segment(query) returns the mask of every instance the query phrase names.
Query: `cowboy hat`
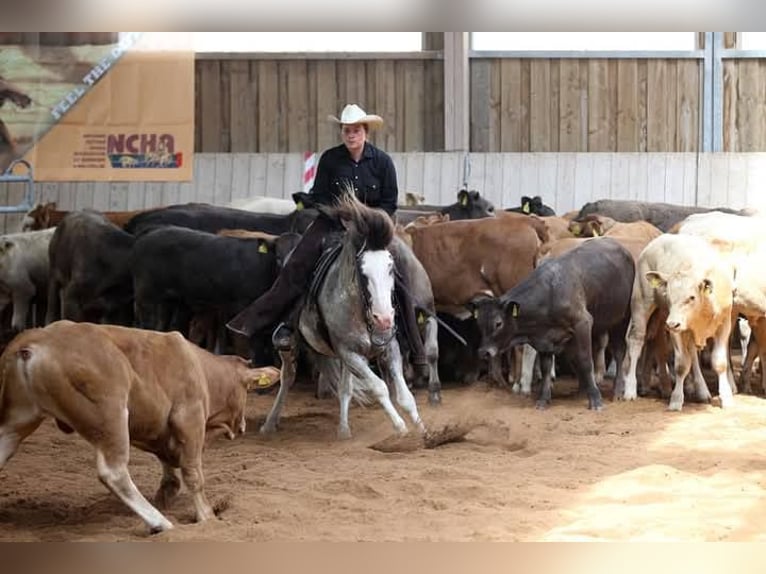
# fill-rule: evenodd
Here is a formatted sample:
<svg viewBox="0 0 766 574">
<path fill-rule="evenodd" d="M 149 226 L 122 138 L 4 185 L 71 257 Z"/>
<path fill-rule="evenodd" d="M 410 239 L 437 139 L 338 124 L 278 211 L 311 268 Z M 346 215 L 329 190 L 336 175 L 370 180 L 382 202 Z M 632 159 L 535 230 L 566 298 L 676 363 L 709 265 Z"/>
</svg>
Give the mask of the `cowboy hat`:
<svg viewBox="0 0 766 574">
<path fill-rule="evenodd" d="M 330 115 L 327 119 L 340 124 L 359 124 L 361 123 L 368 124 L 370 128 L 378 128 L 382 126 L 384 122 L 381 116 L 373 114 L 368 114 L 356 104 L 348 104 L 342 110 L 340 118 Z"/>
</svg>

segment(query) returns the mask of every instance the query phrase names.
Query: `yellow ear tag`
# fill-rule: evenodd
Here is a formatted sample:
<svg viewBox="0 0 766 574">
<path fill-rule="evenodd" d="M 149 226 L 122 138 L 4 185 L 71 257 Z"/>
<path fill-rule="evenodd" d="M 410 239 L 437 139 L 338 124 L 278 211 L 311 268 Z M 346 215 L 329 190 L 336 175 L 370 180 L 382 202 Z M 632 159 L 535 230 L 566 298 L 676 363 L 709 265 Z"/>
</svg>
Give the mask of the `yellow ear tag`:
<svg viewBox="0 0 766 574">
<path fill-rule="evenodd" d="M 576 224 L 572 226 L 572 231 L 573 235 L 577 236 L 578 235 L 581 233 L 581 228 L 579 224 Z"/>
<path fill-rule="evenodd" d="M 707 284 L 706 284 L 703 290 L 705 294 L 712 294 L 713 291 L 712 286 L 713 285 Z"/>
<path fill-rule="evenodd" d="M 264 374 L 260 374 L 256 382 L 257 386 L 262 387 L 268 386 L 272 383 L 271 382 L 270 378 Z"/>
<path fill-rule="evenodd" d="M 522 211 L 527 214 L 530 213 L 530 206 L 529 202 L 525 202 L 522 207 Z"/>
<path fill-rule="evenodd" d="M 649 281 L 651 288 L 655 288 L 659 287 L 661 283 L 660 279 L 653 275 Z"/>
<path fill-rule="evenodd" d="M 519 311 L 519 305 L 515 303 L 513 304 L 512 305 L 512 317 L 518 317 Z"/>
<path fill-rule="evenodd" d="M 597 227 L 593 227 L 592 229 L 593 231 L 593 236 L 595 237 L 599 237 L 600 235 Z"/>
<path fill-rule="evenodd" d="M 472 315 L 474 319 L 478 319 L 478 310 L 476 309 L 474 309 L 472 313 Z"/>
<path fill-rule="evenodd" d="M 461 199 L 460 201 L 461 205 L 466 206 L 468 202 L 468 199 L 467 195 L 464 195 Z"/>
<path fill-rule="evenodd" d="M 261 253 L 268 253 L 268 247 L 265 243 L 261 243 L 258 248 L 258 252 Z"/>
<path fill-rule="evenodd" d="M 423 313 L 418 313 L 417 319 L 417 323 L 422 326 L 425 322 L 425 317 Z"/>
<path fill-rule="evenodd" d="M 300 210 L 304 209 L 304 205 L 302 201 L 298 201 L 297 203 L 296 201 L 296 210 Z"/>
</svg>

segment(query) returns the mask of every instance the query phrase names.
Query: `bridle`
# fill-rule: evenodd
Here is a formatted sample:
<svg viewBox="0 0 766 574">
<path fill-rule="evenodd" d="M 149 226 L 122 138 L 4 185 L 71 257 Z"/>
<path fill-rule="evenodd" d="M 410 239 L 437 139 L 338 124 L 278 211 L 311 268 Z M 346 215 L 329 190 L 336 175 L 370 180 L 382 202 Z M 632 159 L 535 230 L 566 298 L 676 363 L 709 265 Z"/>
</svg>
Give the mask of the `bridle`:
<svg viewBox="0 0 766 574">
<path fill-rule="evenodd" d="M 390 336 L 384 339 L 380 339 L 376 337 L 374 327 L 371 319 L 372 313 L 372 307 L 368 290 L 363 279 L 364 275 L 361 269 L 361 259 L 366 247 L 366 239 L 355 255 L 355 263 L 358 287 L 361 293 L 361 301 L 363 314 L 371 345 L 377 348 L 384 347 L 389 344 L 396 334 L 397 329 L 395 320 L 392 327 Z"/>
</svg>

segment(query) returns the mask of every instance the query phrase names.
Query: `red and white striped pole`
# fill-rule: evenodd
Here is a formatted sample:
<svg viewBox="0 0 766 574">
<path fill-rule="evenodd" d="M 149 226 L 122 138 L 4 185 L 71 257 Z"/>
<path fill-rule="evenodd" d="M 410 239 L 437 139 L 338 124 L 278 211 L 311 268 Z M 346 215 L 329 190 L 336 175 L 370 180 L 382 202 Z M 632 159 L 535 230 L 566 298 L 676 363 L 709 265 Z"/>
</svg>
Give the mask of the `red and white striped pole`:
<svg viewBox="0 0 766 574">
<path fill-rule="evenodd" d="M 303 184 L 303 191 L 308 193 L 312 188 L 314 180 L 316 174 L 317 156 L 316 152 L 305 152 L 304 155 Z"/>
</svg>

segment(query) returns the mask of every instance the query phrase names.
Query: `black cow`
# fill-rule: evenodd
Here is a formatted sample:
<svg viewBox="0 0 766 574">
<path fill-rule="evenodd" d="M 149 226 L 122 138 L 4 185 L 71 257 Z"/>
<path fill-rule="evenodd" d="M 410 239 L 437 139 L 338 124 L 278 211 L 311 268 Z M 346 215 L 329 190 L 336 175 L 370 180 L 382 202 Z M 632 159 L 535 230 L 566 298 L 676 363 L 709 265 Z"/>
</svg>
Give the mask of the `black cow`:
<svg viewBox="0 0 766 574">
<path fill-rule="evenodd" d="M 112 223 L 97 211 L 85 210 L 68 213 L 58 225 L 49 243 L 50 272 L 46 324 L 61 319 L 133 326 L 133 292 L 129 261 L 135 238 Z"/>
<path fill-rule="evenodd" d="M 604 238 L 587 242 L 557 258 L 545 261 L 520 283 L 498 298 L 476 298 L 472 304 L 482 336 L 480 355 L 490 357 L 515 345 L 528 343 L 539 352 L 543 383 L 537 406 L 544 409 L 551 401 L 551 367 L 553 354 L 564 352 L 569 356 L 577 373 L 581 388 L 587 391 L 590 409 L 602 409 L 602 399 L 594 378 L 593 345 L 605 339 L 601 336 L 608 333 L 610 346 L 618 368 L 616 386 L 622 384 L 621 364 L 625 354 L 625 336 L 630 316 L 630 300 L 634 276 L 634 262 L 630 252 L 613 239 Z"/>
<path fill-rule="evenodd" d="M 420 216 L 432 213 L 440 213 L 449 215 L 451 221 L 470 219 L 477 219 L 489 217 L 495 217 L 495 208 L 492 202 L 481 196 L 479 191 L 463 189 L 457 193 L 457 202 L 446 206 L 427 205 L 409 206 L 404 209 L 398 209 L 395 215 L 397 223 L 405 225 Z"/>
<path fill-rule="evenodd" d="M 255 213 L 243 210 L 200 203 L 190 203 L 169 206 L 141 213 L 132 218 L 124 228 L 127 232 L 138 235 L 150 228 L 163 225 L 172 225 L 211 233 L 215 233 L 223 229 L 241 229 L 279 235 L 290 232 L 303 233 L 317 215 L 317 211 L 310 209 L 296 210 L 287 215 Z"/>
<path fill-rule="evenodd" d="M 504 211 L 530 214 L 534 214 L 540 216 L 555 216 L 556 214 L 552 208 L 543 203 L 541 196 L 527 197 L 529 196 L 522 196 L 521 201 L 521 206 L 512 208 L 505 209 Z"/>
<path fill-rule="evenodd" d="M 604 215 L 621 222 L 631 222 L 644 220 L 657 227 L 664 232 L 668 232 L 674 225 L 692 214 L 716 211 L 740 215 L 751 215 L 749 210 L 734 210 L 722 207 L 714 208 L 687 206 L 665 203 L 658 203 L 624 200 L 601 199 L 593 202 L 589 202 L 583 205 L 575 219 L 578 221 L 591 214 L 597 214 Z"/>
<path fill-rule="evenodd" d="M 300 235 L 293 233 L 283 234 L 275 239 L 228 237 L 176 226 L 163 226 L 145 232 L 136 239 L 131 264 L 135 297 L 136 318 L 138 327 L 165 331 L 175 329 L 188 336 L 191 316 L 214 317 L 219 328 L 217 341 L 220 345 L 225 323 L 269 288 L 275 279 L 281 263 L 300 239 Z"/>
</svg>

